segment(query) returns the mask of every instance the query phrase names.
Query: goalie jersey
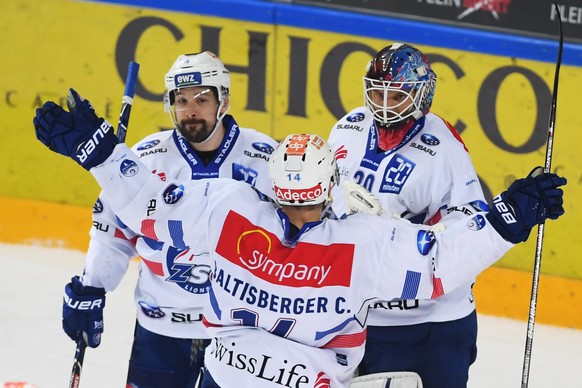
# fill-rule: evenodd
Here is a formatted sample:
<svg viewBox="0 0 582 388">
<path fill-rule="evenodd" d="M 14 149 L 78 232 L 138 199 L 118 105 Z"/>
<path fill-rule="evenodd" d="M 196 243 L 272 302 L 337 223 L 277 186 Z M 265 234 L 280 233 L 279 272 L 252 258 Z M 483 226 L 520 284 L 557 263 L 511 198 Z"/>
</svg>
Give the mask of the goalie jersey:
<svg viewBox="0 0 582 388">
<path fill-rule="evenodd" d="M 137 318 L 141 326 L 152 332 L 175 338 L 207 338 L 202 322 L 202 306 L 209 288 L 210 265 L 204 261 L 205 251 L 195 261 L 188 251 L 144 237 L 139 237 L 118 218 L 105 199 L 101 196 L 93 208 L 93 227 L 90 233 L 91 239 L 82 280 L 84 285 L 103 287 L 108 291 L 115 289 L 126 272 L 130 258 L 136 256 L 140 258 L 138 282 L 135 291 Z M 232 116 L 227 115 L 223 120 L 226 130 L 222 143 L 211 161 L 205 166 L 186 139 L 181 136 L 177 130 L 159 132 L 148 136 L 134 146 L 133 150 L 139 157 L 162 181 L 173 179 L 193 180 L 223 177 L 245 182 L 255 187 L 261 192 L 272 196 L 272 184 L 267 171 L 268 160 L 277 143 L 269 137 L 252 129 L 239 128 Z"/>
<path fill-rule="evenodd" d="M 359 107 L 346 114 L 333 128 L 329 137 L 329 143 L 335 154 L 341 178 L 352 180 L 362 185 L 376 196 L 386 212 L 395 213 L 416 223 L 428 224 L 453 222 L 457 218 L 473 214 L 478 211 L 488 209 L 478 177 L 472 165 L 468 151 L 454 127 L 441 118 L 431 113 L 418 120 L 397 146 L 387 152 L 378 149 L 378 133 L 371 112 L 365 107 Z M 475 279 L 470 279 L 465 285 L 437 300 L 406 300 L 377 303 L 372 306 L 369 322 L 370 326 L 394 326 L 449 321 L 465 317 L 475 309 L 472 287 Z M 343 196 L 335 194 L 334 211 L 340 214 L 346 212 L 345 203 L 341 202 Z"/>
<path fill-rule="evenodd" d="M 296 235 L 291 238 L 289 220 L 273 203 L 262 200 L 250 186 L 232 180 L 218 179 L 194 181 L 163 181 L 149 170 L 125 145 L 120 144 L 103 164 L 91 170 L 120 219 L 130 227 L 151 239 L 169 244 L 187 253 L 194 263 L 206 251 L 212 267 L 211 285 L 204 309 L 204 323 L 213 339 L 205 353 L 205 365 L 217 384 L 224 387 L 244 386 L 261 387 L 303 386 L 308 387 L 347 387 L 364 352 L 366 318 L 369 304 L 379 299 L 435 298 L 464 284 L 498 259 L 513 245 L 502 238 L 488 222 L 483 212 L 459 219 L 445 228 L 430 228 L 400 219 L 361 214 L 355 214 L 343 220 L 326 219 L 304 225 Z"/>
</svg>

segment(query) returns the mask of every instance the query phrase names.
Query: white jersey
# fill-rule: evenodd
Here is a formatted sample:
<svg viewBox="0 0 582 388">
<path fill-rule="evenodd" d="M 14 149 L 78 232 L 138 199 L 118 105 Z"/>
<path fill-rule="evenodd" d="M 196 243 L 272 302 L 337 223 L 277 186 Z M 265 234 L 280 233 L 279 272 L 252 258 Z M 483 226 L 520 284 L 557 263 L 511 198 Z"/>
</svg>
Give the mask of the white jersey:
<svg viewBox="0 0 582 388">
<path fill-rule="evenodd" d="M 140 255 L 139 276 L 135 292 L 138 322 L 146 329 L 162 335 L 179 338 L 208 338 L 201 321 L 203 305 L 209 286 L 210 265 L 199 258 L 194 262 L 187 252 L 145 237 L 138 237 L 121 223 L 105 200 L 100 198 L 94 206 L 91 239 L 82 280 L 84 285 L 103 287 L 108 291 L 115 289 L 126 272 L 130 257 Z M 222 121 L 226 129 L 224 140 L 209 164 L 205 166 L 188 142 L 177 130 L 160 132 L 148 136 L 136 144 L 133 149 L 143 163 L 163 180 L 171 179 L 194 180 L 205 178 L 225 177 L 249 183 L 263 193 L 272 197 L 272 185 L 267 169 L 269 157 L 277 143 L 269 137 L 252 129 L 240 128 L 232 117 L 227 115 Z"/>
<path fill-rule="evenodd" d="M 376 196 L 386 211 L 398 214 L 416 223 L 433 224 L 437 222 L 452 222 L 457 218 L 487 209 L 482 189 L 466 148 L 455 129 L 441 118 L 431 113 L 416 122 L 399 145 L 389 151 L 377 152 L 378 137 L 372 114 L 365 106 L 353 110 L 336 123 L 329 136 L 329 144 L 335 152 L 341 179 L 349 179 L 361 184 Z M 455 320 L 467 316 L 476 308 L 471 289 L 475 279 L 470 279 L 465 285 L 438 300 L 405 300 L 377 303 L 373 305 L 368 322 L 372 326 L 391 326 Z M 341 203 L 342 195 L 335 195 L 341 201 L 334 201 L 334 212 L 341 214 L 345 212 L 345 203 Z"/>
<path fill-rule="evenodd" d="M 427 226 L 413 224 L 405 220 L 356 213 L 344 220 L 325 220 L 306 224 L 291 239 L 289 221 L 283 212 L 270 202 L 262 201 L 251 187 L 232 180 L 218 179 L 200 181 L 162 182 L 124 145 L 120 144 L 103 164 L 91 170 L 117 214 L 132 228 L 153 239 L 164 241 L 189 251 L 194 263 L 199 252 L 208 251 L 212 262 L 212 282 L 204 312 L 204 321 L 213 339 L 205 353 L 205 365 L 221 387 L 348 387 L 354 371 L 363 356 L 366 335 L 365 324 L 369 304 L 379 299 L 437 297 L 467 282 L 502 256 L 513 245 L 503 239 L 487 221 L 482 212 L 432 232 Z"/>
</svg>

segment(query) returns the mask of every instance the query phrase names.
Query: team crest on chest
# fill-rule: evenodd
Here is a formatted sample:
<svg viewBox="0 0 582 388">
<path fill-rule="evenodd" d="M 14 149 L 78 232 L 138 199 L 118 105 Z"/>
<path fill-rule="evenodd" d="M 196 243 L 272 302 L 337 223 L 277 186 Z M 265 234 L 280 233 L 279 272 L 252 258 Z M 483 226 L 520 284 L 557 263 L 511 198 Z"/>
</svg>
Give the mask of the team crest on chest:
<svg viewBox="0 0 582 388">
<path fill-rule="evenodd" d="M 399 194 L 414 169 L 416 165 L 414 162 L 400 154 L 395 154 L 386 167 L 381 184 L 379 188 L 379 192 L 384 192 L 396 194 Z"/>
</svg>

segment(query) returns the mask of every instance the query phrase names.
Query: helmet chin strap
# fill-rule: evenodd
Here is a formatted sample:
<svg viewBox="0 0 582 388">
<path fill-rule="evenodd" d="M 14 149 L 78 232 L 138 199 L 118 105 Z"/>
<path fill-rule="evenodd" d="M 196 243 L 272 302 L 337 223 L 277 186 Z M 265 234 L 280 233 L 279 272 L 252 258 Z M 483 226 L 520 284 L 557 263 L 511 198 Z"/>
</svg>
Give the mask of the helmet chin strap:
<svg viewBox="0 0 582 388">
<path fill-rule="evenodd" d="M 203 145 L 207 143 L 214 137 L 221 122 L 227 112 L 225 111 L 224 113 L 220 114 L 220 112 L 224 104 L 224 99 L 220 104 L 218 108 L 216 118 L 217 120 L 215 125 L 213 129 L 209 135 L 206 139 L 200 142 L 196 143 L 197 144 Z"/>
<path fill-rule="evenodd" d="M 379 121 L 375 120 L 376 125 L 379 129 L 390 130 L 396 130 L 400 129 L 408 124 L 412 121 L 416 121 L 425 115 L 418 109 L 416 109 L 413 103 L 409 109 L 415 109 L 411 115 L 399 121 L 391 123 L 385 124 L 379 122 Z"/>
<path fill-rule="evenodd" d="M 391 131 L 399 130 L 404 127 L 411 121 L 413 121 L 417 119 L 413 117 L 409 117 L 399 121 L 386 124 L 381 123 L 376 120 L 375 119 L 376 126 L 380 129 L 384 130 Z"/>
</svg>

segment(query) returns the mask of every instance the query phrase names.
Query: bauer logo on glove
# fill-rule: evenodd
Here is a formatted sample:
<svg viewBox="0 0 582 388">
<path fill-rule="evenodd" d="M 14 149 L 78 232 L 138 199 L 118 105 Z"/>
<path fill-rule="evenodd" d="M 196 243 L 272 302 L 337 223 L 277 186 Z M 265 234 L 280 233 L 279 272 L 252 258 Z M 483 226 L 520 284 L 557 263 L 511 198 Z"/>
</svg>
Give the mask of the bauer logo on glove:
<svg viewBox="0 0 582 388">
<path fill-rule="evenodd" d="M 62 314 L 62 325 L 65 332 L 72 340 L 76 341 L 82 336 L 89 347 L 95 347 L 99 346 L 104 326 L 103 319 L 103 310 L 105 306 L 106 297 L 105 289 L 98 287 L 84 286 L 78 276 L 74 276 L 71 280 L 65 287 Z"/>
<path fill-rule="evenodd" d="M 542 167 L 535 167 L 526 178 L 516 180 L 508 189 L 494 198 L 492 208 L 486 217 L 499 234 L 507 240 L 515 244 L 526 241 L 529 236 L 531 228 L 550 219 L 554 220 L 564 214 L 563 201 L 563 191 L 561 187 L 567 183 L 566 179 L 553 173 L 544 173 Z"/>
<path fill-rule="evenodd" d="M 98 117 L 88 100 L 83 100 L 76 91 L 70 88 L 67 100 L 68 112 L 52 101 L 46 102 L 43 107 L 36 110 L 36 116 L 33 121 L 37 138 L 51 150 L 60 154 L 70 157 L 83 167 L 88 170 L 104 162 L 112 152 L 114 147 L 119 142 L 111 125 L 103 118 Z"/>
<path fill-rule="evenodd" d="M 108 132 L 112 132 L 113 128 L 107 121 L 103 121 L 98 129 L 94 133 L 92 137 L 86 142 L 79 145 L 80 149 L 78 149 L 78 152 L 75 157 L 78 159 L 81 164 L 85 163 L 93 151 L 99 146 L 100 140 L 104 140 Z"/>
</svg>

